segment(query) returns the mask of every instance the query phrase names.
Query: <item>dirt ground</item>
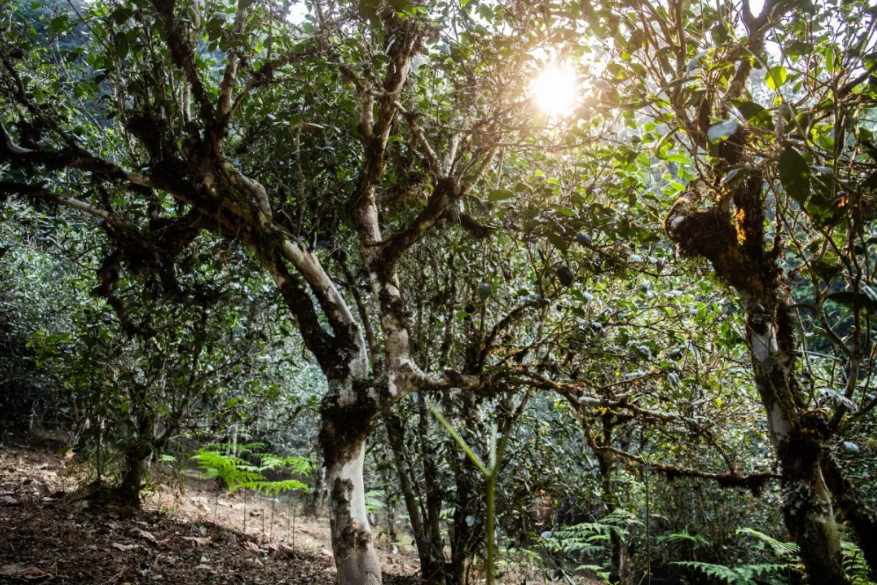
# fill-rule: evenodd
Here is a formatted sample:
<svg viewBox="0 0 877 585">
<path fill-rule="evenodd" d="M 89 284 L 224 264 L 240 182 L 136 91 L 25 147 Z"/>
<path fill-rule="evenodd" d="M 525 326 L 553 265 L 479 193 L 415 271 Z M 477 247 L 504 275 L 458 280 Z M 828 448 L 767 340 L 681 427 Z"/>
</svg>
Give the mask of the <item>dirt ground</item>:
<svg viewBox="0 0 877 585">
<path fill-rule="evenodd" d="M 110 507 L 88 507 L 85 501 L 65 505 L 60 495 L 74 491 L 80 478 L 76 457 L 66 457 L 44 446 L 39 447 L 0 445 L 0 583 L 41 583 L 126 585 L 141 584 L 300 584 L 329 585 L 336 581 L 326 521 L 294 515 L 297 505 L 251 495 L 221 496 L 199 488 L 195 472 L 187 473 L 147 496 L 143 511 L 136 513 Z M 390 543 L 380 534 L 377 543 L 384 567 L 387 585 L 410 585 L 416 583 L 417 560 L 410 547 Z"/>
</svg>

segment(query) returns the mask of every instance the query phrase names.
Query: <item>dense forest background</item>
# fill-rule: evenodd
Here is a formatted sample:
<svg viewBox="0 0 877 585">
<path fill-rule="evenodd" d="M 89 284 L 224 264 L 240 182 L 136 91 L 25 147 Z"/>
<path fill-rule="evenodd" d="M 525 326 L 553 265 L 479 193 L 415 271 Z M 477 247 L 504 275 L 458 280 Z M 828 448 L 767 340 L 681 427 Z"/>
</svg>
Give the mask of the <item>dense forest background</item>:
<svg viewBox="0 0 877 585">
<path fill-rule="evenodd" d="M 373 585 L 383 580 L 375 537 L 410 546 L 424 583 L 457 585 L 478 582 L 656 583 L 867 584 L 877 580 L 877 393 L 874 389 L 877 211 L 875 8 L 859 0 L 731 2 L 400 0 L 377 1 L 174 0 L 0 1 L 0 443 L 51 431 L 84 466 L 78 498 L 100 507 L 140 507 L 153 489 L 196 467 L 222 490 L 296 500 L 311 517 L 328 518 L 338 582 Z"/>
</svg>

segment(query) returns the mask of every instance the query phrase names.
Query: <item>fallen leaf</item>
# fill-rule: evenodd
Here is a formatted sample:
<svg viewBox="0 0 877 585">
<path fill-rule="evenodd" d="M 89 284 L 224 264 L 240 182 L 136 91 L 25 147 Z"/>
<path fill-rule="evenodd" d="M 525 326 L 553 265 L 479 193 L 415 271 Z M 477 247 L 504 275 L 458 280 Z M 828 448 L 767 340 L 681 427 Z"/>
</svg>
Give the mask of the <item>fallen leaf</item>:
<svg viewBox="0 0 877 585">
<path fill-rule="evenodd" d="M 11 496 L 2 496 L 0 499 L 0 505 L 5 506 L 15 506 L 20 505 L 20 502 Z"/>
<path fill-rule="evenodd" d="M 142 538 L 154 544 L 158 544 L 158 541 L 154 535 L 144 530 L 139 529 L 135 529 L 134 534 L 141 538 Z"/>
<path fill-rule="evenodd" d="M 195 543 L 196 545 L 201 546 L 211 544 L 212 542 L 211 538 L 207 537 L 183 537 L 183 540 Z"/>
<path fill-rule="evenodd" d="M 30 581 L 42 579 L 50 576 L 50 575 L 33 566 L 9 565 L 0 566 L 0 576 L 5 576 Z"/>
<path fill-rule="evenodd" d="M 129 551 L 134 549 L 139 548 L 139 545 L 135 544 L 126 545 L 119 543 L 112 543 L 111 545 L 112 547 L 122 551 Z"/>
<path fill-rule="evenodd" d="M 250 541 L 244 541 L 241 545 L 244 549 L 260 553 L 264 550 L 256 544 Z"/>
</svg>

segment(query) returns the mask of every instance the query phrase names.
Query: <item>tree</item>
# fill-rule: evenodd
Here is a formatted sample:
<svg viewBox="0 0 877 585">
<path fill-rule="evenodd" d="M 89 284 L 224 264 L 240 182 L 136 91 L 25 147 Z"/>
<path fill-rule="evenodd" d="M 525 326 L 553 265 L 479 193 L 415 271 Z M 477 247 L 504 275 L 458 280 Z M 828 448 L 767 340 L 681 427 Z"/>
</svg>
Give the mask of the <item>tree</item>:
<svg viewBox="0 0 877 585">
<path fill-rule="evenodd" d="M 874 87 L 870 82 L 872 28 L 852 25 L 873 20 L 871 9 L 860 3 L 826 4 L 768 1 L 757 15 L 746 1 L 714 7 L 672 1 L 665 7 L 646 2 L 585 4 L 580 15 L 557 21 L 558 35 L 587 23 L 592 40 L 606 49 L 603 74 L 594 83 L 594 98 L 606 108 L 626 110 L 632 128 L 647 120 L 636 144 L 643 147 L 638 171 L 650 171 L 669 162 L 685 165 L 675 177 L 668 172 L 663 192 L 677 200 L 666 212 L 666 234 L 683 255 L 706 260 L 739 300 L 746 320 L 745 336 L 755 381 L 782 469 L 785 523 L 798 545 L 810 579 L 820 583 L 845 583 L 835 509 L 851 524 L 873 570 L 877 563 L 873 547 L 874 519 L 857 503 L 832 454 L 832 443 L 875 407 L 860 379 L 870 377 L 871 334 L 867 292 L 873 261 L 865 243 L 872 227 L 870 178 L 874 162 L 866 113 L 874 104 Z M 825 337 L 832 352 L 847 364 L 843 372 L 822 370 L 800 335 L 799 311 L 810 332 Z M 819 383 L 840 388 L 821 399 L 812 394 Z M 850 330 L 841 333 L 836 304 L 845 308 Z M 811 301 L 798 296 L 811 285 Z"/>
<path fill-rule="evenodd" d="M 153 273 L 168 296 L 200 268 L 186 252 L 224 240 L 250 251 L 248 279 L 268 275 L 329 387 L 321 403 L 320 447 L 330 492 L 333 547 L 341 583 L 378 583 L 382 580 L 367 518 L 363 474 L 365 440 L 383 415 L 400 479 L 406 474 L 405 429 L 395 426 L 390 410 L 412 394 L 440 404 L 483 450 L 487 422 L 502 422 L 519 396 L 537 388 L 565 397 L 579 419 L 586 444 L 598 461 L 605 506 L 616 506 L 613 479 L 618 459 L 671 476 L 699 477 L 733 487 L 761 486 L 772 473 L 736 467 L 709 417 L 723 410 L 723 396 L 746 398 L 746 390 L 698 397 L 737 375 L 694 376 L 694 384 L 679 383 L 674 344 L 690 350 L 711 325 L 706 313 L 731 314 L 733 309 L 712 299 L 712 282 L 705 278 L 685 300 L 660 302 L 649 295 L 650 282 L 679 283 L 671 251 L 712 264 L 716 277 L 740 299 L 745 326 L 728 316 L 715 347 L 731 353 L 744 340 L 769 432 L 782 465 L 786 523 L 813 581 L 845 582 L 833 505 L 845 516 L 874 567 L 874 523 L 834 458 L 836 444 L 856 436 L 877 403 L 869 394 L 872 302 L 870 239 L 874 151 L 866 113 L 873 107 L 871 34 L 853 26 L 874 12 L 860 2 L 814 6 L 774 0 L 755 16 L 748 3 L 719 5 L 572 2 L 547 5 L 391 1 L 307 4 L 307 17 L 292 18 L 287 4 L 271 1 L 108 0 L 55 15 L 39 28 L 14 13 L 2 37 L 0 196 L 69 208 L 92 217 L 112 248 L 100 266 L 98 290 L 129 335 L 152 335 L 118 292 L 121 272 Z M 655 420 L 665 436 L 686 437 L 716 453 L 705 462 L 728 467 L 720 473 L 673 465 L 671 459 L 644 457 L 617 440 L 619 425 L 636 424 L 642 432 Z M 459 577 L 482 537 L 469 512 L 480 509 L 480 485 L 466 459 L 454 460 L 455 512 L 450 573 Z M 546 115 L 532 106 L 530 80 L 552 62 L 565 60 L 580 73 L 578 89 L 586 95 L 572 112 Z M 434 541 L 440 505 L 432 446 L 421 446 L 426 504 L 419 531 Z M 420 548 L 424 573 L 438 580 L 439 554 Z M 624 543 L 614 532 L 615 570 L 624 582 Z M 662 323 L 689 302 L 697 320 Z M 73 34 L 88 41 L 72 48 L 49 42 Z M 818 335 L 830 359 L 813 355 L 810 339 Z M 430 424 L 421 399 L 417 422 Z M 663 219 L 669 244 L 654 232 Z M 590 304 L 597 289 L 611 299 Z M 813 31 L 833 31 L 818 43 Z"/>
<path fill-rule="evenodd" d="M 90 47 L 56 54 L 20 18 L 4 34 L 2 92 L 10 113 L 0 134 L 0 159 L 12 169 L 0 185 L 1 193 L 71 207 L 98 219 L 118 249 L 106 259 L 104 275 L 123 263 L 141 263 L 157 273 L 165 286 L 173 287 L 180 252 L 203 230 L 242 242 L 272 278 L 330 386 L 322 405 L 321 449 L 332 500 L 332 538 L 340 583 L 380 583 L 380 569 L 366 516 L 362 472 L 364 442 L 376 417 L 415 389 L 483 386 L 487 379 L 450 370 L 426 376 L 412 356 L 405 304 L 397 276 L 399 263 L 447 212 L 469 196 L 488 171 L 503 140 L 523 127 L 524 115 L 514 107 L 525 91 L 529 61 L 514 50 L 501 68 L 498 50 L 507 53 L 518 34 L 478 25 L 446 3 L 429 6 L 369 4 L 313 5 L 313 20 L 297 26 L 286 20 L 281 4 L 155 2 L 101 3 L 88 7 Z M 326 209 L 306 189 L 322 177 L 299 177 L 298 193 L 289 192 L 245 152 L 279 115 L 282 128 L 267 138 L 286 140 L 291 130 L 298 145 L 295 164 L 302 169 L 301 136 L 329 126 L 318 122 L 357 119 L 353 133 L 347 125 L 333 157 L 356 162 L 341 172 L 352 180 L 330 185 L 347 189 L 342 204 Z M 378 339 L 360 305 L 342 295 L 313 244 L 321 237 L 330 242 L 356 241 L 376 306 Z M 286 86 L 335 92 L 341 82 L 352 88 L 341 111 L 286 110 Z M 385 212 L 378 192 L 393 185 L 422 193 L 416 205 Z M 407 177 L 388 172 L 390 145 L 402 141 L 409 163 Z M 49 23 L 53 35 L 87 24 L 82 19 L 65 13 Z M 421 101 L 440 103 L 447 99 L 425 129 Z M 77 108 L 82 101 L 102 105 L 102 121 Z M 113 305 L 112 278 L 102 292 Z M 498 15 L 496 24 L 519 15 Z M 362 324 L 353 315 L 358 307 Z"/>
</svg>

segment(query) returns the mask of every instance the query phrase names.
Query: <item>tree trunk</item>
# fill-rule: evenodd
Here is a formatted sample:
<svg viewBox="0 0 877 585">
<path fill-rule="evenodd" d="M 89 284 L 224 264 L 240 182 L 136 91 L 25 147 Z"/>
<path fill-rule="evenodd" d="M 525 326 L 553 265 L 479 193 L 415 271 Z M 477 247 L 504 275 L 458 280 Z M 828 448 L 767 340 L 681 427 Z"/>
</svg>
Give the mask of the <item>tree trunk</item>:
<svg viewBox="0 0 877 585">
<path fill-rule="evenodd" d="M 326 470 L 323 464 L 322 454 L 319 451 L 319 444 L 318 447 L 318 459 L 313 474 L 314 480 L 312 492 L 306 501 L 306 504 L 303 511 L 305 515 L 312 516 L 318 516 L 322 514 L 325 501 L 325 480 Z"/>
<path fill-rule="evenodd" d="M 456 465 L 454 470 L 456 482 L 455 507 L 451 540 L 451 561 L 448 567 L 447 584 L 452 585 L 466 585 L 472 553 L 477 544 L 479 539 L 477 521 L 481 517 L 479 501 L 477 495 L 476 477 L 480 474 L 468 458 L 465 458 Z"/>
<path fill-rule="evenodd" d="M 831 499 L 819 464 L 820 452 L 817 445 L 810 444 L 806 439 L 788 442 L 780 452 L 782 464 L 783 513 L 786 526 L 799 547 L 802 560 L 812 583 L 841 584 L 849 583 L 843 569 L 838 529 L 835 522 Z"/>
<path fill-rule="evenodd" d="M 140 493 L 142 485 L 145 458 L 136 453 L 126 455 L 126 469 L 121 482 L 117 490 L 119 500 L 122 505 L 138 509 L 141 507 Z"/>
<path fill-rule="evenodd" d="M 331 538 L 339 585 L 380 585 L 382 581 L 380 562 L 374 547 L 366 510 L 363 471 L 366 438 L 375 414 L 374 409 L 355 403 L 356 396 L 351 388 L 337 393 L 331 391 L 324 401 L 322 411 L 322 427 L 320 438 L 330 502 L 329 509 Z"/>
<path fill-rule="evenodd" d="M 611 530 L 610 535 L 611 554 L 610 575 L 610 582 L 619 585 L 633 585 L 633 578 L 630 564 L 629 551 L 626 540 L 617 531 Z M 602 497 L 604 502 L 607 515 L 611 514 L 615 511 L 617 498 L 614 493 L 612 479 L 613 467 L 612 454 L 602 450 L 596 450 L 594 453 L 597 459 L 600 473 Z M 603 415 L 603 435 L 600 447 L 612 447 L 612 433 L 613 423 L 611 414 Z"/>
<path fill-rule="evenodd" d="M 418 427 L 421 456 L 423 462 L 426 510 L 426 524 L 425 528 L 431 563 L 430 573 L 432 582 L 441 583 L 445 581 L 445 564 L 444 547 L 441 532 L 440 518 L 443 501 L 442 492 L 438 484 L 439 474 L 435 450 L 429 439 L 429 423 L 430 417 L 425 394 L 418 399 L 419 419 Z"/>
<path fill-rule="evenodd" d="M 766 249 L 764 179 L 760 173 L 754 171 L 746 179 L 735 182 L 723 196 L 724 202 L 705 209 L 700 208 L 701 197 L 697 189 L 689 189 L 674 205 L 664 223 L 668 234 L 683 254 L 708 259 L 719 276 L 739 293 L 746 320 L 746 333 L 755 384 L 766 412 L 770 437 L 782 464 L 783 509 L 785 524 L 798 547 L 811 583 L 843 585 L 849 582 L 843 569 L 839 536 L 821 463 L 829 430 L 827 415 L 820 411 L 805 411 L 805 400 L 796 376 L 795 354 L 797 350 L 795 317 L 785 301 L 781 286 L 783 276 L 777 262 L 782 250 L 778 239 L 771 249 Z M 737 162 L 726 157 L 726 161 L 730 166 Z M 729 212 L 733 200 L 734 213 Z"/>
<path fill-rule="evenodd" d="M 417 497 L 410 473 L 411 469 L 407 459 L 404 443 L 404 427 L 397 416 L 391 414 L 384 417 L 389 444 L 393 452 L 395 465 L 401 489 L 410 521 L 420 562 L 422 578 L 424 582 L 430 585 L 438 585 L 444 582 L 444 559 L 435 559 L 432 553 L 433 545 L 431 537 L 423 521 L 423 515 L 417 501 Z"/>
<path fill-rule="evenodd" d="M 454 461 L 453 467 L 456 489 L 454 505 L 453 526 L 451 533 L 451 561 L 447 571 L 447 581 L 449 585 L 467 585 L 473 551 L 478 549 L 485 535 L 483 527 L 484 510 L 479 494 L 482 475 L 469 458 L 460 453 Z M 460 412 L 465 429 L 477 429 L 475 414 L 477 410 L 474 395 L 468 394 L 463 396 Z"/>
<path fill-rule="evenodd" d="M 782 465 L 783 513 L 787 529 L 799 547 L 801 558 L 811 582 L 843 585 L 848 582 L 842 563 L 839 532 L 835 520 L 831 498 L 821 467 L 821 461 L 829 431 L 827 415 L 821 411 L 802 411 L 799 387 L 794 372 L 792 321 L 785 304 L 768 297 L 758 302 L 746 301 L 746 318 L 751 358 L 756 386 L 768 415 L 768 429 Z"/>
<path fill-rule="evenodd" d="M 372 536 L 367 516 L 363 480 L 363 465 L 365 450 L 364 441 L 357 446 L 352 446 L 344 457 L 337 458 L 326 468 L 331 500 L 330 521 L 333 551 L 340 585 L 379 585 L 382 581 L 380 563 L 372 542 Z"/>
</svg>

